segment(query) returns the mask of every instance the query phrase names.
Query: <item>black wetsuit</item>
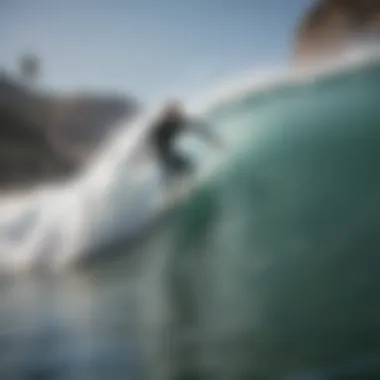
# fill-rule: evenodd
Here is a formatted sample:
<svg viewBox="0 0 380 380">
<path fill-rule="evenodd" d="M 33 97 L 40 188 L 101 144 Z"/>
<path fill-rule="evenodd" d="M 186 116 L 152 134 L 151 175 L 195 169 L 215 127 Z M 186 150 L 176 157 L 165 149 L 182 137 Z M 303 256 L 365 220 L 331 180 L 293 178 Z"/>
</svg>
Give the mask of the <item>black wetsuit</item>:
<svg viewBox="0 0 380 380">
<path fill-rule="evenodd" d="M 188 173 L 192 168 L 191 162 L 185 157 L 176 152 L 174 148 L 175 140 L 180 133 L 185 129 L 186 122 L 183 120 L 161 120 L 153 127 L 152 144 L 156 152 L 160 164 L 166 175 L 171 177 L 186 173 Z"/>
</svg>

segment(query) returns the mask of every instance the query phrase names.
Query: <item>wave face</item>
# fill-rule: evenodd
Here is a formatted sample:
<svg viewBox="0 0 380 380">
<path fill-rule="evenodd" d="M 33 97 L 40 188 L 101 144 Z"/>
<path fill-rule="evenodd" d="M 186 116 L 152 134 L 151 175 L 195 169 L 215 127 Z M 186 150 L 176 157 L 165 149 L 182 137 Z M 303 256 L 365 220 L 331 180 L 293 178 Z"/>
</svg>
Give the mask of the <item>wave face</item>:
<svg viewBox="0 0 380 380">
<path fill-rule="evenodd" d="M 182 142 L 200 166 L 196 187 L 188 199 L 173 209 L 163 210 L 160 176 L 153 166 L 144 174 L 134 169 L 133 158 L 143 150 L 145 133 L 156 111 L 144 116 L 120 136 L 111 141 L 99 158 L 81 176 L 66 184 L 44 189 L 33 194 L 5 199 L 0 206 L 1 248 L 0 268 L 6 272 L 43 265 L 62 270 L 84 259 L 90 261 L 95 250 L 119 269 L 131 265 L 130 257 L 144 256 L 143 270 L 139 275 L 142 331 L 147 335 L 142 337 L 156 378 L 168 379 L 170 371 L 195 374 L 199 378 L 240 379 L 252 376 L 279 377 L 296 374 L 343 374 L 375 370 L 380 363 L 380 315 L 378 300 L 380 281 L 378 274 L 380 239 L 380 178 L 376 170 L 380 159 L 380 61 L 375 59 L 347 69 L 279 81 L 259 90 L 248 87 L 201 110 L 208 121 L 216 126 L 228 144 L 228 150 L 220 156 L 188 140 Z M 157 223 L 137 245 L 131 245 L 131 239 L 145 231 L 155 219 Z M 167 328 L 172 332 L 172 345 L 167 346 Z M 116 251 L 123 254 L 116 260 Z"/>
<path fill-rule="evenodd" d="M 379 107 L 380 63 L 374 62 L 353 70 L 337 72 L 306 83 L 291 83 L 268 91 L 248 93 L 237 100 L 213 109 L 208 117 L 225 132 L 240 138 L 235 147 L 217 170 L 201 184 L 191 199 L 174 211 L 169 221 L 142 246 L 142 251 L 161 255 L 161 265 L 154 259 L 151 264 L 152 289 L 162 284 L 155 297 L 165 297 L 178 329 L 176 350 L 166 353 L 168 362 L 176 352 L 179 371 L 220 379 L 264 378 L 301 375 L 310 376 L 355 375 L 362 376 L 367 371 L 378 371 L 380 366 L 380 315 L 378 306 L 380 249 L 380 177 L 377 172 L 380 155 L 380 111 Z M 185 339 L 186 333 L 193 337 L 193 341 Z M 163 325 L 174 322 L 162 319 Z M 157 312 L 153 305 L 150 313 Z"/>
</svg>

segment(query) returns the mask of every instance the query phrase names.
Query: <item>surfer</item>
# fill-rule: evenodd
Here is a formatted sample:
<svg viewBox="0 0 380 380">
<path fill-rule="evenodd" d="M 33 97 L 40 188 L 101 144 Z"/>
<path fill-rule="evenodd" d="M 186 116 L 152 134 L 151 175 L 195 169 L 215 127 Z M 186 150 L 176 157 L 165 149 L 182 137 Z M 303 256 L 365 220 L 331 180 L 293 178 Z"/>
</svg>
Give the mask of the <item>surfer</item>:
<svg viewBox="0 0 380 380">
<path fill-rule="evenodd" d="M 178 153 L 174 148 L 175 140 L 180 133 L 188 129 L 200 132 L 219 149 L 223 146 L 219 138 L 208 129 L 203 121 L 193 119 L 187 116 L 180 102 L 176 101 L 172 101 L 165 106 L 161 115 L 152 127 L 151 143 L 158 161 L 168 182 L 179 176 L 184 175 L 191 175 L 194 169 L 192 164 L 188 158 Z"/>
</svg>

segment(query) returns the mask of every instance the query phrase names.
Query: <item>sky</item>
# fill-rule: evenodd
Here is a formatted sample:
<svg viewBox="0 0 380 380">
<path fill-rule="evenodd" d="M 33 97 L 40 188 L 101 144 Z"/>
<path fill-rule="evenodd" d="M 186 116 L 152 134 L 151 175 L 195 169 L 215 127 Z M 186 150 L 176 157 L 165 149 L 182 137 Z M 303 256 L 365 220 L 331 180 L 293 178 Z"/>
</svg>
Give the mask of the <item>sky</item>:
<svg viewBox="0 0 380 380">
<path fill-rule="evenodd" d="M 26 53 L 36 54 L 41 58 L 42 68 L 39 83 L 44 86 L 63 91 L 91 90 L 104 91 L 115 91 L 134 95 L 145 103 L 154 103 L 166 96 L 176 96 L 187 98 L 201 93 L 227 77 L 232 77 L 242 71 L 286 63 L 290 57 L 296 25 L 312 0 L 0 0 L 0 69 L 16 70 L 19 57 Z"/>
</svg>

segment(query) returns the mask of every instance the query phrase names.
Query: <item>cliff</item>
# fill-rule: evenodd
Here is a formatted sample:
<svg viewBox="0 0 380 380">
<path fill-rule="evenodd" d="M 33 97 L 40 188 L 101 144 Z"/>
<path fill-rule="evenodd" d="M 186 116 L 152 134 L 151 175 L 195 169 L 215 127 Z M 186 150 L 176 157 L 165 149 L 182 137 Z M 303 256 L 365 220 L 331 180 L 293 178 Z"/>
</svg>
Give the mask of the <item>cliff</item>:
<svg viewBox="0 0 380 380">
<path fill-rule="evenodd" d="M 0 189 L 11 189 L 19 187 L 29 187 L 43 182 L 66 178 L 76 172 L 96 150 L 105 138 L 116 128 L 119 120 L 134 116 L 138 110 L 138 102 L 133 98 L 102 94 L 75 94 L 59 95 L 52 93 L 43 93 L 31 90 L 8 76 L 0 75 Z"/>
<path fill-rule="evenodd" d="M 380 42 L 380 1 L 370 0 L 321 0 L 314 2 L 298 26 L 295 37 L 294 56 L 296 64 L 301 64 L 329 59 L 338 56 L 354 44 L 360 44 L 364 43 L 377 44 Z"/>
</svg>

